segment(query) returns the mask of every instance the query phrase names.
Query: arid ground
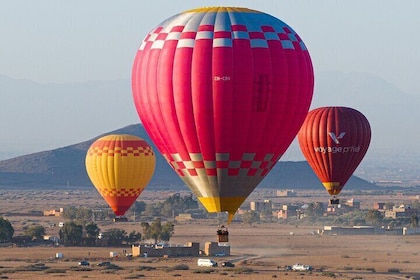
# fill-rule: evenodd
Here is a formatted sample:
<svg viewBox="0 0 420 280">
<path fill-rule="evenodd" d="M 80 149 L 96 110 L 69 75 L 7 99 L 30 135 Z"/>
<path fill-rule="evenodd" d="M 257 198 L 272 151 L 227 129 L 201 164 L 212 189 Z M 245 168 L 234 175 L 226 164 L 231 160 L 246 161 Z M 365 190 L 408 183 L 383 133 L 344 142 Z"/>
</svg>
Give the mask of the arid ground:
<svg viewBox="0 0 420 280">
<path fill-rule="evenodd" d="M 416 279 L 420 279 L 420 235 L 407 236 L 383 235 L 339 235 L 333 236 L 312 234 L 319 228 L 313 227 L 299 227 L 276 224 L 258 224 L 252 226 L 234 223 L 229 228 L 230 234 L 231 256 L 212 258 L 218 262 L 228 260 L 236 264 L 235 268 L 201 268 L 197 266 L 197 258 L 131 258 L 122 257 L 110 259 L 110 252 L 121 252 L 130 248 L 56 247 L 37 246 L 33 247 L 17 247 L 9 246 L 0 248 L 0 279 L 169 279 L 274 279 Z M 1 192 L 0 213 L 7 213 L 2 216 L 10 221 L 18 233 L 23 225 L 29 225 L 33 223 L 45 225 L 63 220 L 59 217 L 27 217 L 21 213 L 31 210 L 53 209 L 61 205 L 86 205 L 99 203 L 100 199 L 96 194 L 81 194 L 85 200 L 85 204 L 80 204 L 80 197 L 56 196 L 55 192 L 44 194 L 33 193 L 29 196 L 16 192 Z M 207 241 L 216 241 L 217 220 L 197 223 L 186 223 L 176 224 L 175 232 L 169 243 L 176 244 L 184 244 L 190 241 L 199 242 L 202 248 Z M 128 232 L 134 229 L 141 232 L 139 223 L 128 222 L 116 224 L 98 224 L 100 228 L 120 227 Z M 291 265 L 295 263 L 301 263 L 313 266 L 313 272 L 293 272 L 284 270 L 285 265 Z M 102 261 L 111 261 L 119 269 L 109 269 L 95 265 Z M 85 259 L 90 262 L 90 267 L 79 267 L 78 262 Z M 56 253 L 62 253 L 64 257 L 60 259 L 55 258 Z M 48 229 L 48 234 L 54 234 L 57 228 Z"/>
</svg>

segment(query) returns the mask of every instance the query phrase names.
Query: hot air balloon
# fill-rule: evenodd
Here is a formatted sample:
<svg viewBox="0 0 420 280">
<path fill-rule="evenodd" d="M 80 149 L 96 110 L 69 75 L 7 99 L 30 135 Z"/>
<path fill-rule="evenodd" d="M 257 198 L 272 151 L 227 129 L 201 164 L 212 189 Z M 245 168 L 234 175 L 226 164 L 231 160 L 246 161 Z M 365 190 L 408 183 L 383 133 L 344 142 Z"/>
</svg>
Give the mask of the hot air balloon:
<svg viewBox="0 0 420 280">
<path fill-rule="evenodd" d="M 300 147 L 309 164 L 316 174 L 330 195 L 333 196 L 330 200 L 330 204 L 339 204 L 339 200 L 336 197 L 341 191 L 348 180 L 364 157 L 369 147 L 371 136 L 371 131 L 369 123 L 365 116 L 357 110 L 346 107 L 322 107 L 310 111 L 298 134 L 298 139 Z"/>
<path fill-rule="evenodd" d="M 117 217 L 114 221 L 123 221 L 127 219 L 122 217 L 135 201 L 142 192 L 152 177 L 155 167 L 155 155 L 150 145 L 143 139 L 135 136 L 123 134 L 119 135 L 106 135 L 98 139 L 88 149 L 85 161 L 87 173 L 94 186 L 112 209 Z"/>
<path fill-rule="evenodd" d="M 132 73 L 132 87 L 134 102 L 141 121 L 150 137 L 164 157 L 209 212 L 228 212 L 230 222 L 238 208 L 277 162 L 295 137 L 308 112 L 312 97 L 314 80 L 312 64 L 308 50 L 298 34 L 289 26 L 275 17 L 258 11 L 245 8 L 219 7 L 207 7 L 186 11 L 167 19 L 150 31 L 141 44 L 135 58 Z"/>
</svg>

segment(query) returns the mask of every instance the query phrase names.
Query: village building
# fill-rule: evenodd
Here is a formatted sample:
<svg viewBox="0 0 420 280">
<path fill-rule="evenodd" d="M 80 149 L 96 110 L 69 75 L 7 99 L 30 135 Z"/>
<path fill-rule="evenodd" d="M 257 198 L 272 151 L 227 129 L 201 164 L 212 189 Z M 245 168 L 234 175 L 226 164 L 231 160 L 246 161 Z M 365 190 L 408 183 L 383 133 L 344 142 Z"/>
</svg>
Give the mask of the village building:
<svg viewBox="0 0 420 280">
<path fill-rule="evenodd" d="M 151 245 L 147 244 L 133 245 L 132 248 L 132 256 L 135 257 L 195 257 L 199 256 L 203 254 L 207 256 L 230 256 L 230 245 L 216 242 L 206 242 L 204 248 L 204 252 L 200 251 L 200 244 L 197 242 L 188 242 L 187 244 L 182 246 L 176 245 L 164 245 L 159 244 Z"/>
<path fill-rule="evenodd" d="M 60 209 L 45 210 L 43 211 L 43 215 L 46 216 L 53 216 L 58 217 L 62 215 L 64 211 L 64 208 L 58 208 Z"/>
</svg>

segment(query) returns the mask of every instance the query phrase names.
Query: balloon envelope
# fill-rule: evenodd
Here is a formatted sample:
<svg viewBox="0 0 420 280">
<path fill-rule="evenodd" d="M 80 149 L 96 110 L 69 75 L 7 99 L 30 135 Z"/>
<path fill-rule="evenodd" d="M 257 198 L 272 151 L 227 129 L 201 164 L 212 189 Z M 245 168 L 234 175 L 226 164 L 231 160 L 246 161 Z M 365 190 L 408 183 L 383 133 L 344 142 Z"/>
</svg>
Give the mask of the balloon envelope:
<svg viewBox="0 0 420 280">
<path fill-rule="evenodd" d="M 151 138 L 168 162 L 209 212 L 229 212 L 231 219 L 238 208 L 284 153 L 297 133 L 309 109 L 313 91 L 313 68 L 307 48 L 296 32 L 282 21 L 265 13 L 244 8 L 211 7 L 186 11 L 164 21 L 151 31 L 143 41 L 135 57 L 132 74 L 132 86 L 134 102 L 143 125 Z"/>
<path fill-rule="evenodd" d="M 307 117 L 298 134 L 298 139 L 300 147 L 309 164 L 316 174 L 324 186 L 331 195 L 336 195 L 340 193 L 342 189 L 357 167 L 367 152 L 370 143 L 371 135 L 371 131 L 369 123 L 365 116 L 357 110 L 346 107 L 322 107 L 309 112 Z"/>
<path fill-rule="evenodd" d="M 90 147 L 87 153 L 85 161 L 87 172 L 89 177 L 96 188 L 112 209 L 117 216 L 123 215 L 131 206 L 149 182 L 153 174 L 155 166 L 155 156 L 153 151 L 149 144 L 144 140 L 138 137 L 129 135 L 107 135 L 95 141 Z"/>
</svg>

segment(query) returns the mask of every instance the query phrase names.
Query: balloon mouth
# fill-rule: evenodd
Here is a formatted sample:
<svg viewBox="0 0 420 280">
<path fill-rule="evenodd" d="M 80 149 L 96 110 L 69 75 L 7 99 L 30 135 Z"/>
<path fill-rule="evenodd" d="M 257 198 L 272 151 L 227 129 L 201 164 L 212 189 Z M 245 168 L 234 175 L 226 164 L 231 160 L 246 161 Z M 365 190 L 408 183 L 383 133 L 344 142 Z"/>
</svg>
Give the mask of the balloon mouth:
<svg viewBox="0 0 420 280">
<path fill-rule="evenodd" d="M 228 219 L 227 223 L 230 224 L 233 219 L 235 214 L 237 210 L 242 204 L 246 199 L 246 197 L 198 197 L 198 199 L 206 209 L 209 213 L 226 212 L 228 212 Z"/>
<path fill-rule="evenodd" d="M 122 216 L 126 215 L 125 214 L 132 205 L 137 198 L 138 196 L 139 195 L 131 196 L 124 197 L 120 196 L 109 196 L 101 194 L 104 199 L 117 217 Z"/>
<path fill-rule="evenodd" d="M 341 186 L 340 182 L 322 182 L 323 185 L 330 195 L 338 195 L 341 191 L 343 187 L 344 186 Z"/>
</svg>

